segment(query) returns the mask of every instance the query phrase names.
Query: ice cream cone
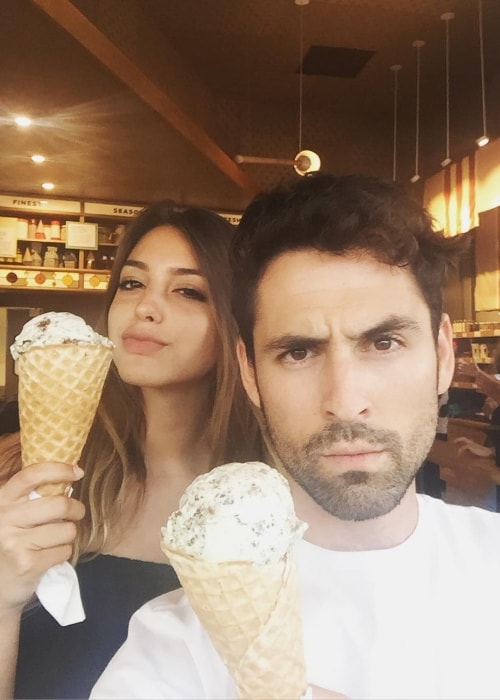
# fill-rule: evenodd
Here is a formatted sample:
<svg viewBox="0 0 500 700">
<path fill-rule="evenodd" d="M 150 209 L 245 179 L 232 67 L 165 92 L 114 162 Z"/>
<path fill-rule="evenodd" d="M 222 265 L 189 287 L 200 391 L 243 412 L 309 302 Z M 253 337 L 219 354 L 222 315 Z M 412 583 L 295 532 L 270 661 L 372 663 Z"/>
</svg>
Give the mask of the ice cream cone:
<svg viewBox="0 0 500 700">
<path fill-rule="evenodd" d="M 175 570 L 193 608 L 235 680 L 239 698 L 243 700 L 297 700 L 304 695 L 307 683 L 303 647 L 299 599 L 293 553 L 289 552 L 278 562 L 264 565 L 247 562 L 206 562 L 173 550 L 162 542 L 162 548 Z"/>
<path fill-rule="evenodd" d="M 80 344 L 67 343 L 59 345 L 33 346 L 16 359 L 16 370 L 19 377 L 18 395 L 21 433 L 21 446 L 23 467 L 36 463 L 50 461 L 77 464 L 95 415 L 111 360 L 112 352 L 110 347 L 102 344 Z M 54 495 L 66 492 L 68 484 L 45 484 L 36 491 L 41 495 Z"/>
</svg>

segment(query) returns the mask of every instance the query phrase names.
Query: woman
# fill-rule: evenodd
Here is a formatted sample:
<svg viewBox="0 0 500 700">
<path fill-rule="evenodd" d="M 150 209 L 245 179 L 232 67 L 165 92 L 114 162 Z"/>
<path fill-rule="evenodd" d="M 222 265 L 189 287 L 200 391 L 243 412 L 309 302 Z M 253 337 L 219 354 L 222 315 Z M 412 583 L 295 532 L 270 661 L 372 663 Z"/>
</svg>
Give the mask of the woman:
<svg viewBox="0 0 500 700">
<path fill-rule="evenodd" d="M 47 464 L 19 471 L 19 448 L 12 438 L 5 447 L 5 472 L 14 473 L 0 489 L 0 660 L 0 676 L 5 698 L 12 692 L 8 678 L 14 667 L 17 635 L 21 613 L 45 570 L 71 556 L 76 565 L 87 621 L 62 628 L 39 606 L 23 611 L 14 697 L 86 698 L 100 672 L 125 638 L 130 615 L 148 599 L 180 585 L 159 547 L 159 529 L 177 505 L 180 495 L 194 477 L 217 464 L 261 457 L 257 426 L 240 388 L 234 353 L 235 327 L 230 312 L 230 275 L 228 256 L 232 227 L 220 217 L 203 209 L 179 207 L 166 200 L 144 210 L 129 228 L 119 248 L 107 295 L 107 334 L 115 344 L 114 362 L 104 390 L 99 411 L 80 462 L 86 477 L 71 465 Z M 74 480 L 74 498 L 56 497 L 28 501 L 28 494 L 42 482 Z"/>
</svg>

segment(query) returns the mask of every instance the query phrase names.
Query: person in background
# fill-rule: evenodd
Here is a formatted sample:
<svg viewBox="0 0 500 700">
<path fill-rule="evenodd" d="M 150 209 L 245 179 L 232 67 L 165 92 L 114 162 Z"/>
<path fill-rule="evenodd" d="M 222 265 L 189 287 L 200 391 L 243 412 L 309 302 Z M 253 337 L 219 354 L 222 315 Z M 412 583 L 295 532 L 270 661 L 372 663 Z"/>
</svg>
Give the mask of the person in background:
<svg viewBox="0 0 500 700">
<path fill-rule="evenodd" d="M 442 498 L 443 493 L 446 489 L 446 482 L 442 479 L 439 464 L 431 460 L 426 459 L 416 475 L 416 485 L 417 493 L 424 493 L 438 498 Z M 449 392 L 445 391 L 439 398 L 438 407 L 438 414 L 435 439 L 439 441 L 448 441 L 449 399 Z"/>
<path fill-rule="evenodd" d="M 115 344 L 114 358 L 97 415 L 79 465 L 41 464 L 21 470 L 18 434 L 4 438 L 1 451 L 0 530 L 0 698 L 84 698 L 111 656 L 125 639 L 129 617 L 144 601 L 180 585 L 159 547 L 159 531 L 193 477 L 223 462 L 259 458 L 262 449 L 257 423 L 241 387 L 235 353 L 236 326 L 230 310 L 230 271 L 228 255 L 234 228 L 220 216 L 200 208 L 179 206 L 169 200 L 146 207 L 130 226 L 120 245 L 108 288 L 104 331 Z M 53 565 L 69 559 L 76 565 L 86 617 L 84 622 L 63 628 L 38 604 L 27 605 L 42 574 Z M 74 481 L 73 499 L 62 496 L 28 500 L 28 494 L 44 482 Z"/>
<path fill-rule="evenodd" d="M 488 419 L 492 430 L 488 433 L 485 443 L 481 444 L 464 436 L 458 437 L 454 441 L 459 447 L 459 454 L 465 454 L 469 453 L 483 458 L 493 458 L 497 467 L 500 467 L 500 373 L 500 353 L 497 349 L 495 360 L 497 374 L 489 374 L 480 369 L 475 362 L 461 360 L 457 361 L 457 370 L 461 373 L 472 377 L 476 389 L 485 395 L 485 400 L 483 406 L 483 412 Z M 496 489 L 497 497 L 497 511 L 500 506 L 500 490 L 497 485 Z"/>
<path fill-rule="evenodd" d="M 461 359 L 457 361 L 457 372 L 467 375 L 473 378 L 473 382 L 476 389 L 495 401 L 497 405 L 500 404 L 500 344 L 493 359 L 495 366 L 496 374 L 490 374 L 479 368 L 476 362 Z"/>
<path fill-rule="evenodd" d="M 415 477 L 435 438 L 439 396 L 447 391 L 455 369 L 451 323 L 441 306 L 448 262 L 461 251 L 461 240 L 447 239 L 433 230 L 431 218 L 419 204 L 393 184 L 367 177 L 317 174 L 257 196 L 243 214 L 234 243 L 234 311 L 239 327 L 238 353 L 243 382 L 251 401 L 261 412 L 269 440 L 290 483 L 298 517 L 310 524 L 297 548 L 307 669 L 312 698 L 341 693 L 353 699 L 402 699 L 500 698 L 496 633 L 500 623 L 500 515 L 482 509 L 449 505 L 438 499 L 416 494 Z M 148 603 L 132 617 L 128 638 L 93 690 L 91 698 L 234 698 L 234 683 L 181 590 Z"/>
<path fill-rule="evenodd" d="M 448 441 L 449 402 L 449 392 L 445 391 L 439 398 L 438 407 L 438 416 L 436 428 L 436 439 L 442 441 Z"/>
</svg>

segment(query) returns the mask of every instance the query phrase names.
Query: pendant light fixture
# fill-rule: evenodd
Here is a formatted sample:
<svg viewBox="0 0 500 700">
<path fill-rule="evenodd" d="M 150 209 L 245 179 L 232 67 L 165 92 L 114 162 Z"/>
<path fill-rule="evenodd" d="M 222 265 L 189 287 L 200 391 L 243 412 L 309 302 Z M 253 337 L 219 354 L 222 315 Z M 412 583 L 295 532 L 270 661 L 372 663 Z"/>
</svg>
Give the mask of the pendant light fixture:
<svg viewBox="0 0 500 700">
<path fill-rule="evenodd" d="M 302 176 L 319 171 L 321 166 L 321 161 L 319 156 L 314 151 L 302 149 L 303 113 L 303 51 L 304 41 L 303 10 L 304 6 L 308 5 L 310 0 L 295 0 L 295 4 L 300 7 L 300 30 L 299 53 L 299 101 L 298 152 L 294 159 L 263 157 L 240 155 L 236 155 L 234 159 L 238 164 L 245 163 L 277 165 L 292 165 L 296 173 Z"/>
<path fill-rule="evenodd" d="M 456 15 L 452 12 L 446 12 L 441 15 L 441 19 L 445 22 L 446 31 L 445 58 L 446 86 L 446 144 L 445 157 L 441 162 L 441 167 L 445 167 L 451 164 L 450 149 L 450 22 Z"/>
<path fill-rule="evenodd" d="M 415 139 L 415 170 L 414 175 L 410 178 L 410 182 L 414 183 L 418 182 L 420 178 L 419 169 L 419 154 L 420 122 L 420 77 L 421 49 L 426 43 L 422 40 L 415 40 L 412 45 L 416 48 L 416 116 Z"/>
<path fill-rule="evenodd" d="M 482 0 L 478 0 L 479 37 L 480 57 L 481 88 L 482 110 L 482 124 L 483 128 L 482 135 L 475 141 L 480 148 L 484 146 L 489 142 L 489 138 L 487 134 L 486 109 L 485 80 L 484 57 L 484 46 Z"/>
<path fill-rule="evenodd" d="M 398 74 L 402 67 L 400 64 L 395 64 L 390 67 L 390 69 L 393 73 L 394 78 L 393 99 L 393 169 L 392 178 L 394 182 L 396 182 L 397 176 L 397 145 L 398 111 Z"/>
</svg>

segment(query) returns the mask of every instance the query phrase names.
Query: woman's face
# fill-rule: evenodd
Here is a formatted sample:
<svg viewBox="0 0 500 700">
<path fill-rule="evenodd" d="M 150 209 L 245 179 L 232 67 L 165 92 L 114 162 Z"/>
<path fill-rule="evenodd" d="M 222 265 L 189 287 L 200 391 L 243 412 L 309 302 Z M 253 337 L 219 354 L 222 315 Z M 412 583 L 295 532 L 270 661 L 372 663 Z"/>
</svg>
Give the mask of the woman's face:
<svg viewBox="0 0 500 700">
<path fill-rule="evenodd" d="M 108 314 L 109 337 L 115 343 L 114 360 L 121 377 L 127 383 L 141 387 L 153 387 L 160 388 L 196 382 L 206 377 L 215 366 L 219 342 L 207 281 L 202 272 L 191 246 L 182 233 L 172 226 L 160 225 L 146 233 L 132 250 L 121 271 L 119 285 Z"/>
</svg>

